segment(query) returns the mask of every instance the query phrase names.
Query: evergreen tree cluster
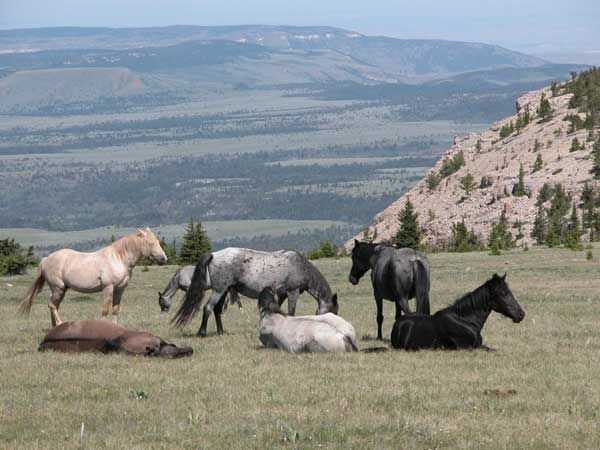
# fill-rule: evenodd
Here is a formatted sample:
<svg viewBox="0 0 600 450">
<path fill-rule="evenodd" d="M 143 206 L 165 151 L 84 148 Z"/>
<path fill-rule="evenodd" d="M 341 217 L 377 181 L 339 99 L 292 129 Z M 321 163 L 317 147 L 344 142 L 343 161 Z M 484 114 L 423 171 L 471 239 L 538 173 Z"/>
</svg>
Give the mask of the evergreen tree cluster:
<svg viewBox="0 0 600 450">
<path fill-rule="evenodd" d="M 200 221 L 194 223 L 194 219 L 191 216 L 186 230 L 182 238 L 182 244 L 179 256 L 179 264 L 196 264 L 200 256 L 203 254 L 211 251 L 211 244 L 207 234 Z"/>
<path fill-rule="evenodd" d="M 452 224 L 452 236 L 449 244 L 448 251 L 453 252 L 468 252 L 473 251 L 482 250 L 486 247 L 473 230 L 469 230 L 463 220 L 459 222 Z"/>
<path fill-rule="evenodd" d="M 458 171 L 461 167 L 465 165 L 464 153 L 461 149 L 454 157 L 450 158 L 445 158 L 442 164 L 442 168 L 440 170 L 440 177 L 444 178 Z"/>
<path fill-rule="evenodd" d="M 37 265 L 40 260 L 34 255 L 32 246 L 28 247 L 27 251 L 23 250 L 18 242 L 11 238 L 9 238 L 0 240 L 0 275 L 15 275 L 24 273 L 27 267 Z"/>
<path fill-rule="evenodd" d="M 496 255 L 501 253 L 501 250 L 506 250 L 515 247 L 515 239 L 510 231 L 507 218 L 504 209 L 497 223 L 493 221 L 491 229 L 488 243 L 491 253 Z"/>
<path fill-rule="evenodd" d="M 576 249 L 580 247 L 580 239 L 583 232 L 582 229 L 576 206 L 561 184 L 557 184 L 552 187 L 545 183 L 540 190 L 536 204 L 537 210 L 531 234 L 538 244 L 544 244 L 550 247 L 554 247 L 560 245 L 564 245 L 569 248 Z M 594 196 L 587 184 L 584 188 L 584 194 L 590 199 Z M 565 218 L 570 210 L 571 211 L 570 218 Z M 550 203 L 548 207 L 543 206 L 550 200 Z M 593 203 L 593 200 L 587 200 Z M 589 193 L 585 193 L 586 189 Z"/>
<path fill-rule="evenodd" d="M 322 258 L 329 258 L 337 256 L 337 249 L 334 243 L 329 240 L 327 240 L 320 243 L 319 246 L 315 247 L 307 252 L 305 255 L 307 259 L 314 260 Z"/>
<path fill-rule="evenodd" d="M 549 101 L 545 96 L 545 94 L 542 94 L 537 112 L 540 118 L 540 122 L 545 122 L 551 119 L 553 110 Z"/>
<path fill-rule="evenodd" d="M 587 129 L 593 129 L 594 126 L 600 125 L 600 68 L 595 67 L 572 76 L 572 80 L 564 85 L 565 92 L 574 94 L 569 102 L 569 108 L 576 108 L 581 112 L 586 113 L 586 118 L 582 126 Z"/>
</svg>

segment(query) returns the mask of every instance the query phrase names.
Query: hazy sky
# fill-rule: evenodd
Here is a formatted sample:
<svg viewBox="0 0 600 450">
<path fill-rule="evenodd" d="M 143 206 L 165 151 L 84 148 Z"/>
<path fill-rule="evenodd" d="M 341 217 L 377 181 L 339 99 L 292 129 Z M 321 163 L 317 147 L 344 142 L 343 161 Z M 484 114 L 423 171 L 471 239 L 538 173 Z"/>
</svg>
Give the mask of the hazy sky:
<svg viewBox="0 0 600 450">
<path fill-rule="evenodd" d="M 178 24 L 213 25 L 246 24 L 328 25 L 351 29 L 362 33 L 384 35 L 405 38 L 437 38 L 494 43 L 521 50 L 537 49 L 542 51 L 569 50 L 589 51 L 600 48 L 600 0 L 572 0 L 559 2 L 555 0 L 386 0 L 266 0 L 202 1 L 180 0 L 0 0 L 0 29 L 51 26 L 108 26 L 112 27 L 159 26 Z"/>
</svg>

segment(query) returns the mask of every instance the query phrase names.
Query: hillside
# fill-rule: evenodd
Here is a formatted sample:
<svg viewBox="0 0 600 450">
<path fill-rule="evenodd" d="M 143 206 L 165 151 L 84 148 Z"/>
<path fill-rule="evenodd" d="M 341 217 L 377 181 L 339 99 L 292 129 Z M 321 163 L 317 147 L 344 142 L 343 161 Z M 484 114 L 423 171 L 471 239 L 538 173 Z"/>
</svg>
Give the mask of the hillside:
<svg viewBox="0 0 600 450">
<path fill-rule="evenodd" d="M 583 190 L 586 182 L 594 193 L 597 183 L 591 173 L 594 164 L 591 154 L 597 134 L 597 105 L 585 112 L 585 108 L 573 109 L 573 88 L 558 88 L 555 97 L 550 88 L 530 92 L 518 98 L 516 105 L 517 113 L 494 123 L 488 131 L 455 138 L 452 146 L 422 180 L 388 207 L 377 215 L 367 231 L 356 236 L 358 240 L 368 235 L 378 241 L 391 241 L 398 227 L 398 215 L 409 197 L 416 209 L 427 246 L 444 248 L 452 238 L 452 226 L 461 221 L 484 241 L 488 239 L 492 223 L 498 221 L 503 211 L 511 225 L 521 224 L 523 237 L 516 244 L 533 244 L 532 232 L 537 211 L 538 195 L 546 182 L 550 187 L 561 184 L 570 200 L 567 210 L 571 212 L 570 204 L 576 204 L 580 220 L 584 205 Z M 510 132 L 507 127 L 522 120 L 527 110 L 532 116 L 532 121 L 519 130 Z M 552 110 L 549 118 L 541 119 L 539 112 L 542 98 L 548 99 Z M 455 172 L 445 176 L 451 169 L 451 161 L 459 159 L 464 156 L 464 165 Z M 463 178 L 469 174 L 473 176 L 474 184 L 472 192 L 466 193 Z M 589 122 L 596 124 L 594 138 L 589 139 L 591 132 L 583 126 L 589 115 Z M 519 171 L 523 167 L 524 195 L 518 195 Z M 541 201 L 547 209 L 550 203 L 547 196 Z M 599 99 L 597 85 L 596 92 L 586 97 Z M 352 248 L 353 239 L 346 242 L 346 248 Z M 541 168 L 535 166 L 538 157 L 542 160 Z M 431 181 L 437 178 L 440 182 L 437 186 Z M 574 149 L 574 142 L 579 142 L 579 148 Z M 592 84 L 588 79 L 580 84 Z M 517 234 L 516 229 L 512 229 L 513 235 Z"/>
</svg>

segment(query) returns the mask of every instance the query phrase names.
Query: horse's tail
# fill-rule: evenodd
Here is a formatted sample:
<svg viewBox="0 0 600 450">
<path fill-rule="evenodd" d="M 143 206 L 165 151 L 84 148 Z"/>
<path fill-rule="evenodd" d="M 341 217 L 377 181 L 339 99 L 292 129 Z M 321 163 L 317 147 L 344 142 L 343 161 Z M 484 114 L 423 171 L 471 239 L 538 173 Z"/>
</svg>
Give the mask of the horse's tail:
<svg viewBox="0 0 600 450">
<path fill-rule="evenodd" d="M 213 257 L 213 253 L 206 253 L 201 255 L 196 266 L 190 285 L 186 293 L 183 301 L 179 309 L 176 313 L 171 322 L 177 326 L 183 326 L 190 322 L 198 312 L 204 296 L 204 293 L 207 288 L 207 275 L 208 265 L 211 261 Z"/>
<path fill-rule="evenodd" d="M 31 308 L 35 297 L 42 289 L 44 285 L 45 280 L 42 273 L 41 262 L 38 267 L 37 274 L 35 279 L 33 283 L 27 291 L 24 299 L 19 307 L 19 314 L 29 314 Z"/>
<path fill-rule="evenodd" d="M 418 257 L 415 261 L 415 286 L 417 309 L 417 314 L 430 315 L 430 303 L 429 299 L 430 281 L 428 266 Z"/>
</svg>

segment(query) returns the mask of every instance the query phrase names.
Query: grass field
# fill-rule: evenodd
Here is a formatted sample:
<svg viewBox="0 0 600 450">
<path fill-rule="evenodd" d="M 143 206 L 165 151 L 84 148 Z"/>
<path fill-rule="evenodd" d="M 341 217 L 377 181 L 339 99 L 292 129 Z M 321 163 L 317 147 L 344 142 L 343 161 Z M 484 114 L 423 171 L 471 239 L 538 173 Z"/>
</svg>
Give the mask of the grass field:
<svg viewBox="0 0 600 450">
<path fill-rule="evenodd" d="M 432 310 L 440 309 L 461 294 L 482 284 L 494 271 L 508 272 L 507 281 L 528 315 L 520 325 L 492 313 L 483 331 L 484 341 L 498 352 L 469 351 L 455 352 L 429 351 L 410 353 L 390 351 L 378 354 L 294 355 L 259 348 L 256 302 L 243 298 L 244 309 L 231 308 L 224 314 L 225 336 L 216 337 L 214 321 L 209 322 L 209 336 L 202 340 L 194 336 L 200 321 L 183 330 L 170 328 L 168 315 L 159 312 L 156 290 L 162 289 L 176 267 L 152 267 L 147 273 L 137 268 L 122 303 L 122 321 L 130 327 L 149 330 L 175 343 L 194 346 L 193 358 L 173 361 L 120 356 L 41 354 L 35 350 L 49 324 L 46 289 L 37 300 L 29 319 L 16 317 L 16 309 L 33 275 L 0 279 L 0 311 L 4 320 L 0 335 L 4 355 L 0 360 L 0 448 L 94 449 L 299 448 L 438 448 L 501 449 L 528 448 L 587 449 L 600 448 L 600 381 L 600 281 L 596 247 L 593 261 L 587 261 L 583 252 L 553 249 L 516 251 L 495 257 L 484 254 L 432 254 Z M 348 258 L 316 261 L 340 297 L 340 314 L 356 326 L 361 348 L 379 345 L 372 338 L 376 329 L 375 308 L 367 278 L 354 288 L 346 280 L 350 265 Z M 102 302 L 97 295 L 68 294 L 60 311 L 64 319 L 97 318 Z M 299 302 L 299 314 L 313 313 L 316 303 L 304 293 Z M 384 334 L 389 336 L 393 315 L 393 304 L 385 302 Z"/>
</svg>

